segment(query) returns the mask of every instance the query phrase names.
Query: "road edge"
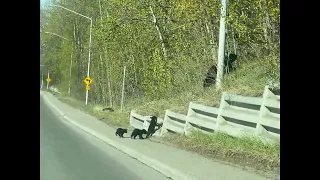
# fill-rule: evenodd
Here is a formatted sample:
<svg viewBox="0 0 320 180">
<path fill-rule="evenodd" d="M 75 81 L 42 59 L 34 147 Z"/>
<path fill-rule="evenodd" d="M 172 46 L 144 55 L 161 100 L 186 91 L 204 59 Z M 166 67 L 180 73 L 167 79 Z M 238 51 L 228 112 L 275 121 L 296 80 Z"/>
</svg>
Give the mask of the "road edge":
<svg viewBox="0 0 320 180">
<path fill-rule="evenodd" d="M 91 129 L 84 126 L 80 124 L 68 117 L 52 103 L 48 99 L 45 94 L 40 91 L 40 95 L 43 99 L 49 105 L 55 110 L 66 120 L 75 126 L 95 137 L 108 144 L 137 160 L 146 165 L 158 171 L 166 176 L 175 180 L 199 180 L 201 179 L 188 175 L 186 175 L 180 171 L 153 159 L 151 159 L 141 153 L 131 149 L 117 142 L 112 140 L 107 137 L 100 134 Z"/>
</svg>

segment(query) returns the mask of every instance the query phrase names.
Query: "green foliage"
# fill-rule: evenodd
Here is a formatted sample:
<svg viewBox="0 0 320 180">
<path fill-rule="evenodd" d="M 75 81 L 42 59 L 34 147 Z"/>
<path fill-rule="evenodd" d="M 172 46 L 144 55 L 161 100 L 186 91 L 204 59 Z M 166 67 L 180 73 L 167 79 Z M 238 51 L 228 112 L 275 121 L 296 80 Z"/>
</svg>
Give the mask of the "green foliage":
<svg viewBox="0 0 320 180">
<path fill-rule="evenodd" d="M 138 0 L 102 0 L 98 1 L 90 0 L 85 1 L 75 0 L 59 2 L 63 6 L 85 15 L 93 18 L 91 66 L 91 76 L 94 81 L 91 92 L 90 100 L 95 103 L 111 103 L 115 105 L 120 104 L 124 65 L 127 67 L 125 82 L 125 98 L 134 98 L 143 96 L 153 99 L 170 96 L 189 90 L 201 84 L 208 67 L 216 63 L 217 59 L 220 11 L 220 0 L 205 0 L 201 1 L 193 0 L 184 1 L 172 0 L 150 0 L 146 1 Z M 280 81 L 279 73 L 280 65 L 279 48 L 280 40 L 280 0 L 229 0 L 227 14 L 227 35 L 226 52 L 231 53 L 236 53 L 238 57 L 237 63 L 256 61 L 265 68 L 267 75 Z M 41 12 L 41 26 L 42 32 L 49 31 L 66 37 L 71 41 L 67 41 L 52 35 L 41 33 L 41 51 L 44 55 L 41 61 L 49 67 L 54 84 L 64 84 L 69 81 L 69 76 L 71 53 L 73 62 L 71 79 L 73 96 L 82 97 L 84 93 L 83 79 L 86 78 L 88 57 L 89 27 L 90 23 L 87 19 L 59 8 L 52 8 Z M 157 23 L 153 23 L 153 16 L 156 16 Z"/>
<path fill-rule="evenodd" d="M 170 63 L 165 61 L 163 57 L 161 56 L 160 49 L 155 49 L 155 50 L 149 60 L 148 67 L 147 65 L 143 71 L 144 72 L 146 72 L 142 78 L 142 89 L 146 94 L 147 96 L 155 98 L 159 98 L 166 94 L 166 90 L 170 87 L 172 80 L 172 74 L 166 72 L 166 66 L 170 66 Z"/>
</svg>

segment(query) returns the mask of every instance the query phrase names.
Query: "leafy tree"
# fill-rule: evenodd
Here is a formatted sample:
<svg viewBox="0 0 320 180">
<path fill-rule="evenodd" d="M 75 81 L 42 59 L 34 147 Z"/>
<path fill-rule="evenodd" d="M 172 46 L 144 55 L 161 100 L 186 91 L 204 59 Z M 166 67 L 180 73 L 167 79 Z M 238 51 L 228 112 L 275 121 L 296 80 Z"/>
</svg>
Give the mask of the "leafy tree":
<svg viewBox="0 0 320 180">
<path fill-rule="evenodd" d="M 90 94 L 90 101 L 97 103 L 112 104 L 116 105 L 120 103 L 123 73 L 123 67 L 127 67 L 125 83 L 126 98 L 146 97 L 155 99 L 166 96 L 171 96 L 182 91 L 186 91 L 200 85 L 208 68 L 217 62 L 217 57 L 220 11 L 220 0 L 128 0 L 124 1 L 118 0 L 69 0 L 67 1 L 58 1 L 54 3 L 68 8 L 92 18 L 93 22 L 91 64 L 91 71 L 90 75 L 94 81 Z M 266 74 L 275 79 L 280 80 L 279 72 L 280 66 L 279 48 L 280 42 L 280 0 L 229 0 L 227 14 L 226 54 L 235 53 L 238 57 L 237 64 L 253 61 L 259 62 L 265 68 Z M 40 11 L 40 21 L 41 41 L 40 46 L 43 62 L 49 67 L 53 81 L 65 90 L 69 80 L 71 54 L 73 63 L 71 80 L 72 84 L 72 94 L 80 98 L 84 98 L 84 87 L 83 80 L 86 76 L 88 57 L 89 29 L 90 23 L 87 19 L 59 8 L 50 8 Z M 44 33 L 48 31 L 67 37 L 69 41 Z"/>
</svg>

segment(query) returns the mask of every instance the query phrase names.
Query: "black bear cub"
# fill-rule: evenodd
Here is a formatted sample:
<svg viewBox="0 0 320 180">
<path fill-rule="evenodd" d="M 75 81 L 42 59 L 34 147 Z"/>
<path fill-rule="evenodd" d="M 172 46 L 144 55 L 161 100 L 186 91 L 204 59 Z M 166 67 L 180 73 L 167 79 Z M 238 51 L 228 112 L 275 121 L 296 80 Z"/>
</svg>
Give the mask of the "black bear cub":
<svg viewBox="0 0 320 180">
<path fill-rule="evenodd" d="M 116 131 L 115 135 L 123 138 L 123 134 L 126 133 L 127 133 L 127 129 L 118 128 Z"/>
<path fill-rule="evenodd" d="M 157 130 L 161 128 L 162 124 L 158 124 L 157 122 L 157 118 L 156 116 L 152 116 L 151 118 L 150 125 L 149 125 L 147 134 L 146 138 L 148 138 L 152 136 Z M 156 125 L 157 127 L 159 128 L 155 129 Z"/>
<path fill-rule="evenodd" d="M 136 129 L 138 128 L 134 129 L 131 135 L 131 140 L 132 138 L 135 139 L 137 135 L 138 137 L 139 135 L 139 139 L 145 139 L 141 136 L 144 134 L 145 134 L 149 133 L 144 129 Z"/>
<path fill-rule="evenodd" d="M 103 108 L 102 112 L 103 111 L 107 111 L 112 112 L 115 110 L 109 107 L 107 108 Z"/>
</svg>

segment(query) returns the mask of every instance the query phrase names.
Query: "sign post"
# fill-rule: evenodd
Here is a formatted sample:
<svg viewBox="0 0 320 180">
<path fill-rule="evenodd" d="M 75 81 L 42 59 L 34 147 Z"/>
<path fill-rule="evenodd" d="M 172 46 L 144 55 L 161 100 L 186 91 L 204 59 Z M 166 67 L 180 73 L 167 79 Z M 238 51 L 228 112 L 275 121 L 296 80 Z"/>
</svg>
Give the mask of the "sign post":
<svg viewBox="0 0 320 180">
<path fill-rule="evenodd" d="M 93 82 L 91 78 L 88 76 L 84 79 L 84 82 L 86 86 L 85 88 L 88 94 L 88 91 L 92 88 L 90 86 Z M 88 100 L 87 95 L 86 97 L 86 104 L 87 106 Z"/>
<path fill-rule="evenodd" d="M 47 91 L 49 88 L 49 84 L 51 81 L 50 77 L 49 76 L 49 70 L 48 73 L 48 77 L 46 78 L 47 84 Z"/>
</svg>

